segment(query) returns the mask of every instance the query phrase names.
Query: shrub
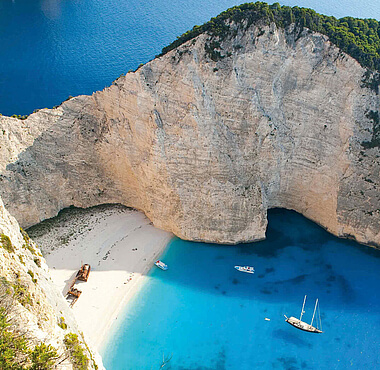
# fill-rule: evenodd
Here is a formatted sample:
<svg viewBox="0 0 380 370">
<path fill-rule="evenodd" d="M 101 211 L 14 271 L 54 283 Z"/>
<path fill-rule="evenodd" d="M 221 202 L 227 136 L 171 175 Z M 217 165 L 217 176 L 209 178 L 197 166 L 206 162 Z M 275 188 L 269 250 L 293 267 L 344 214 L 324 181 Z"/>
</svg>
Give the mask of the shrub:
<svg viewBox="0 0 380 370">
<path fill-rule="evenodd" d="M 27 343 L 24 337 L 10 330 L 11 323 L 10 325 L 8 314 L 7 311 L 4 307 L 0 307 L 0 369 L 6 369 L 13 370 L 24 369 L 21 365 L 23 362 L 27 360 L 28 350 Z"/>
<path fill-rule="evenodd" d="M 61 317 L 60 318 L 58 324 L 58 326 L 62 328 L 64 330 L 68 329 L 67 328 L 67 323 L 66 325 L 65 320 L 63 316 Z"/>
<path fill-rule="evenodd" d="M 28 118 L 28 115 L 20 115 L 14 114 L 10 117 L 15 118 L 17 118 L 21 120 L 24 120 Z"/>
<path fill-rule="evenodd" d="M 12 308 L 14 304 L 14 298 L 8 293 L 10 284 L 5 278 L 0 278 L 0 369 L 9 370 L 48 370 L 53 369 L 58 357 L 55 348 L 49 345 L 41 344 L 34 347 L 33 352 L 29 349 L 32 344 L 29 340 L 33 338 L 27 338 L 25 332 L 20 330 L 18 325 L 12 312 Z"/>
<path fill-rule="evenodd" d="M 25 248 L 29 250 L 32 254 L 36 254 L 36 253 L 35 249 L 30 245 L 28 244 L 23 246 L 25 247 Z"/>
<path fill-rule="evenodd" d="M 32 299 L 28 291 L 28 287 L 26 285 L 22 284 L 20 280 L 18 278 L 15 282 L 10 284 L 13 289 L 13 297 L 19 301 L 23 306 L 32 305 Z"/>
<path fill-rule="evenodd" d="M 0 239 L 1 247 L 2 247 L 10 253 L 14 252 L 15 250 L 10 239 L 7 235 L 3 234 L 0 235 Z"/>
<path fill-rule="evenodd" d="M 34 350 L 30 354 L 30 359 L 32 363 L 31 370 L 48 370 L 53 369 L 57 359 L 58 359 L 58 355 L 56 349 L 50 345 L 42 344 L 35 346 Z"/>
<path fill-rule="evenodd" d="M 33 282 L 36 283 L 37 283 L 37 279 L 35 278 L 34 277 L 34 273 L 30 270 L 29 269 L 27 273 L 31 276 Z"/>
<path fill-rule="evenodd" d="M 32 245 L 31 244 L 31 240 L 29 236 L 26 231 L 21 228 L 20 227 L 20 231 L 23 237 L 25 244 L 22 246 L 29 250 L 32 254 L 36 254 L 36 252 Z"/>
<path fill-rule="evenodd" d="M 77 335 L 78 334 L 70 333 L 65 335 L 64 341 L 67 351 L 72 363 L 75 370 L 87 370 L 88 368 L 89 359 L 85 354 Z"/>
<path fill-rule="evenodd" d="M 29 244 L 25 244 L 22 246 L 31 252 L 31 253 L 35 255 L 36 253 L 35 249 L 30 245 Z"/>
<path fill-rule="evenodd" d="M 30 242 L 30 238 L 26 231 L 24 230 L 20 227 L 20 231 L 26 244 L 29 244 Z"/>
<path fill-rule="evenodd" d="M 39 267 L 41 267 L 41 262 L 38 258 L 34 258 L 34 260 L 35 264 Z"/>
</svg>

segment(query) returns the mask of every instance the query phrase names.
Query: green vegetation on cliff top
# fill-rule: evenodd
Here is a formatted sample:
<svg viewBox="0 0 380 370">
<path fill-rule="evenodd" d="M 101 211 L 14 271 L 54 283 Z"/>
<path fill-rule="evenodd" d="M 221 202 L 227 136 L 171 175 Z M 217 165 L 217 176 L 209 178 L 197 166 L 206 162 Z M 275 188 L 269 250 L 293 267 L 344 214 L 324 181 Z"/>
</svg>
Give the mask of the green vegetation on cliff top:
<svg viewBox="0 0 380 370">
<path fill-rule="evenodd" d="M 345 17 L 340 19 L 330 16 L 321 15 L 311 9 L 297 7 L 281 6 L 277 3 L 270 5 L 263 2 L 258 2 L 254 3 L 247 3 L 228 9 L 201 26 L 194 26 L 192 30 L 188 31 L 179 37 L 172 43 L 163 49 L 161 55 L 163 55 L 184 43 L 203 33 L 216 37 L 221 41 L 231 35 L 230 29 L 230 25 L 232 21 L 244 28 L 246 28 L 260 21 L 260 25 L 275 22 L 277 26 L 285 28 L 291 24 L 295 24 L 297 33 L 302 31 L 305 27 L 313 31 L 319 32 L 329 37 L 330 41 L 336 45 L 343 51 L 353 57 L 364 67 L 374 70 L 380 71 L 380 22 L 374 19 L 359 19 L 351 17 Z"/>
</svg>

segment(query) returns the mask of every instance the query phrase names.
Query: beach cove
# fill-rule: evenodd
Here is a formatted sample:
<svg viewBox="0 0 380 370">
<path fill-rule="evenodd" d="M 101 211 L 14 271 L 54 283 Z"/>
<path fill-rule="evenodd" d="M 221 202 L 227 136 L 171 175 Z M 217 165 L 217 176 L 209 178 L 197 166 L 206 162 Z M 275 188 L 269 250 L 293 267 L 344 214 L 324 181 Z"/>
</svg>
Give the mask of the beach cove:
<svg viewBox="0 0 380 370">
<path fill-rule="evenodd" d="M 91 271 L 87 282 L 78 282 L 75 286 L 83 292 L 73 307 L 73 311 L 81 329 L 89 343 L 97 349 L 101 348 L 105 341 L 109 340 L 108 335 L 111 325 L 116 321 L 122 309 L 141 287 L 146 279 L 146 275 L 159 255 L 160 255 L 173 235 L 154 227 L 144 214 L 138 211 L 117 205 L 107 205 L 86 209 L 69 208 L 63 211 L 55 218 L 46 221 L 28 230 L 40 247 L 48 264 L 53 281 L 63 295 L 67 293 L 69 286 L 82 264 L 87 263 L 91 265 Z"/>
<path fill-rule="evenodd" d="M 63 293 L 82 263 L 91 263 L 91 273 L 88 281 L 77 286 L 83 293 L 72 309 L 86 338 L 102 355 L 106 369 L 156 369 L 167 359 L 171 369 L 226 369 L 278 368 L 335 369 L 375 367 L 380 365 L 380 358 L 377 349 L 379 327 L 378 322 L 380 299 L 377 287 L 380 282 L 380 252 L 353 242 L 336 238 L 312 222 L 294 212 L 283 210 L 270 210 L 267 239 L 261 242 L 231 246 L 186 242 L 155 228 L 142 213 L 122 206 L 106 205 L 83 210 L 73 208 L 62 211 L 58 217 L 44 222 L 29 231 L 41 246 L 55 283 Z M 304 320 L 310 322 L 315 299 L 319 297 L 320 302 L 323 334 L 315 335 L 303 332 L 292 327 L 285 322 L 284 315 L 298 317 L 304 294 L 308 295 Z M 237 264 L 255 266 L 255 274 L 243 274 L 232 267 Z M 160 254 L 169 267 L 168 272 L 153 267 L 153 262 Z"/>
</svg>

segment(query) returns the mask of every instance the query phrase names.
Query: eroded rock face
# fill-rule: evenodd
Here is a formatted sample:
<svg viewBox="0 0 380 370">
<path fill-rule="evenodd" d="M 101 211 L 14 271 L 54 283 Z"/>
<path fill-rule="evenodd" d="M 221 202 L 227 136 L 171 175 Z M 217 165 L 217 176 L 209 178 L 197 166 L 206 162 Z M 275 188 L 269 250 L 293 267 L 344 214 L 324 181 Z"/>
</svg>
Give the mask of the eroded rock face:
<svg viewBox="0 0 380 370">
<path fill-rule="evenodd" d="M 73 370 L 73 365 L 70 361 L 64 341 L 65 334 L 76 333 L 81 339 L 80 331 L 73 314 L 62 294 L 52 282 L 46 263 L 38 247 L 19 226 L 18 222 L 6 210 L 0 196 L 0 285 L 1 295 L 6 294 L 0 297 L 1 307 L 9 307 L 8 315 L 15 329 L 24 334 L 29 346 L 32 350 L 34 345 L 45 343 L 53 346 L 60 357 L 58 361 L 60 369 Z M 82 343 L 86 356 L 96 358 L 98 369 L 104 369 L 99 354 L 92 350 L 91 355 Z M 95 369 L 94 364 L 91 360 L 88 369 Z M 6 249 L 4 246 L 4 237 L 8 241 Z"/>
<path fill-rule="evenodd" d="M 374 128 L 373 112 L 377 112 L 379 101 L 376 92 L 364 87 L 362 81 L 365 70 L 353 59 L 331 44 L 325 36 L 304 30 L 300 38 L 290 30 L 277 29 L 274 25 L 262 27 L 253 26 L 244 32 L 236 26 L 236 34 L 221 42 L 221 58 L 214 62 L 205 50 L 209 36 L 204 34 L 114 82 L 112 86 L 90 96 L 79 96 L 64 103 L 57 109 L 40 111 L 24 121 L 2 117 L 0 123 L 3 133 L 1 147 L 1 193 L 9 210 L 25 227 L 55 215 L 61 209 L 71 205 L 86 207 L 104 203 L 120 203 L 143 210 L 157 227 L 168 230 L 185 239 L 223 243 L 237 243 L 265 238 L 267 208 L 280 207 L 296 210 L 339 236 L 352 236 L 363 243 L 380 245 L 379 158 L 379 146 L 363 146 L 362 142 L 371 141 Z"/>
</svg>

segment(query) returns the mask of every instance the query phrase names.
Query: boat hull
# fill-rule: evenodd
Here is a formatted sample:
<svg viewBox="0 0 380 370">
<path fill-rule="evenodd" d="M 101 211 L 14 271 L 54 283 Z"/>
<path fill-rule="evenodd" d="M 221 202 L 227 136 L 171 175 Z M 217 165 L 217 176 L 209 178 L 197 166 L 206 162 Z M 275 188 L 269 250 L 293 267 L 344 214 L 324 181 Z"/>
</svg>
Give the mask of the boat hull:
<svg viewBox="0 0 380 370">
<path fill-rule="evenodd" d="M 234 268 L 238 271 L 252 274 L 254 273 L 254 269 L 252 267 L 252 270 L 247 270 L 240 266 L 235 266 Z"/>
<path fill-rule="evenodd" d="M 298 319 L 294 317 L 289 317 L 291 318 L 286 318 L 286 320 L 285 321 L 294 327 L 300 330 L 312 333 L 322 333 L 322 331 L 317 328 Z"/>
<path fill-rule="evenodd" d="M 168 268 L 168 266 L 161 261 L 156 261 L 154 264 L 159 268 L 162 270 L 166 271 Z"/>
</svg>

